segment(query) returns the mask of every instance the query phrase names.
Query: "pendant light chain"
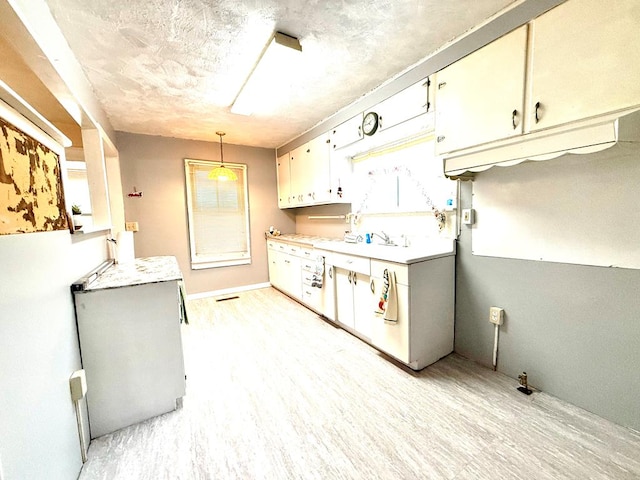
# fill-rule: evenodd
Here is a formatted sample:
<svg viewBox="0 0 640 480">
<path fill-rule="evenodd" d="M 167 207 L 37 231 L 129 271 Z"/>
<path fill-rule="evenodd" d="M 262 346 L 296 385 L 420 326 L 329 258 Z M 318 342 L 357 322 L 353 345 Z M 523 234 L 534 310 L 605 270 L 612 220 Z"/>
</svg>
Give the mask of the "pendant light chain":
<svg viewBox="0 0 640 480">
<path fill-rule="evenodd" d="M 219 136 L 220 142 L 220 152 L 221 162 L 221 166 L 224 167 L 223 153 L 223 149 L 222 138 L 225 134 L 225 132 L 219 131 L 218 130 L 215 134 Z"/>
<path fill-rule="evenodd" d="M 223 143 L 222 138 L 225 134 L 224 132 L 218 131 L 216 133 L 220 139 L 220 166 L 214 168 L 209 172 L 208 177 L 209 179 L 223 181 L 235 181 L 238 179 L 236 173 L 232 170 L 224 166 L 223 149 Z"/>
</svg>

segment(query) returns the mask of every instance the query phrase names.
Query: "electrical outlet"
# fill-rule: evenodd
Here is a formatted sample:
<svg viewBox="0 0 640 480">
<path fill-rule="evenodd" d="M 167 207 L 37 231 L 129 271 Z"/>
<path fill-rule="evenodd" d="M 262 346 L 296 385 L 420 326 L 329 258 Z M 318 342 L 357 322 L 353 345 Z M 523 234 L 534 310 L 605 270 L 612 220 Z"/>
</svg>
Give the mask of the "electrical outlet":
<svg viewBox="0 0 640 480">
<path fill-rule="evenodd" d="M 489 321 L 494 324 L 498 325 L 502 325 L 503 323 L 504 315 L 504 311 L 502 308 L 498 307 L 490 307 L 490 314 Z"/>
<path fill-rule="evenodd" d="M 462 212 L 462 223 L 467 225 L 471 225 L 475 223 L 475 213 L 474 209 L 463 209 Z"/>
<path fill-rule="evenodd" d="M 139 230 L 138 222 L 126 222 L 125 225 L 125 230 L 128 231 L 134 232 L 138 232 Z"/>
</svg>

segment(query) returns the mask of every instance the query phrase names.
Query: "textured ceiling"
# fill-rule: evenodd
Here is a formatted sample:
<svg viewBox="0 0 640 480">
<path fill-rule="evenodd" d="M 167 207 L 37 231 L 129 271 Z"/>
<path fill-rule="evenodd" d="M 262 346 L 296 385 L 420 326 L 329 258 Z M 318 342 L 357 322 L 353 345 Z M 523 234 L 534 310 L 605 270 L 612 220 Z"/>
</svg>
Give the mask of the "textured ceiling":
<svg viewBox="0 0 640 480">
<path fill-rule="evenodd" d="M 282 145 L 426 57 L 443 45 L 511 4 L 515 0 L 308 0 L 46 0 L 69 45 L 81 64 L 114 128 L 121 131 L 182 138 L 216 141 L 215 130 L 227 131 L 225 142 L 273 148 Z M 298 37 L 302 46 L 301 64 L 283 76 L 290 94 L 274 111 L 245 117 L 230 113 L 229 108 L 274 30 Z"/>
</svg>

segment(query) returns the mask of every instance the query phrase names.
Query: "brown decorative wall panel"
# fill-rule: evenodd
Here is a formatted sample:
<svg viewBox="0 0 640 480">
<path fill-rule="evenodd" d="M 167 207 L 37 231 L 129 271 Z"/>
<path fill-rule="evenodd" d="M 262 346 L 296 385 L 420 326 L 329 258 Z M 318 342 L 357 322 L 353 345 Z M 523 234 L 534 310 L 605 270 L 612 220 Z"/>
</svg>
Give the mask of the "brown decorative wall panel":
<svg viewBox="0 0 640 480">
<path fill-rule="evenodd" d="M 63 191 L 59 156 L 50 149 L 0 117 L 0 234 L 13 234 L 68 229 L 68 224 Z"/>
</svg>

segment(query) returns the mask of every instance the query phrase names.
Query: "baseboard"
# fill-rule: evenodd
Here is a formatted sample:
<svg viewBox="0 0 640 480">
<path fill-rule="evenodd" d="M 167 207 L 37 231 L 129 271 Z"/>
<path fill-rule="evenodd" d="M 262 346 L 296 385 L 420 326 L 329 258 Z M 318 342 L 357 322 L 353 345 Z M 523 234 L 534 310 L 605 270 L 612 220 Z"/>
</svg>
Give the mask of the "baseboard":
<svg viewBox="0 0 640 480">
<path fill-rule="evenodd" d="M 268 282 L 264 282 L 266 283 L 255 284 L 218 290 L 187 295 L 187 300 L 192 300 L 217 296 L 224 295 L 257 289 L 270 287 L 272 285 Z"/>
</svg>

